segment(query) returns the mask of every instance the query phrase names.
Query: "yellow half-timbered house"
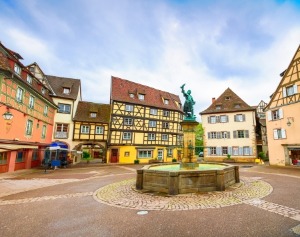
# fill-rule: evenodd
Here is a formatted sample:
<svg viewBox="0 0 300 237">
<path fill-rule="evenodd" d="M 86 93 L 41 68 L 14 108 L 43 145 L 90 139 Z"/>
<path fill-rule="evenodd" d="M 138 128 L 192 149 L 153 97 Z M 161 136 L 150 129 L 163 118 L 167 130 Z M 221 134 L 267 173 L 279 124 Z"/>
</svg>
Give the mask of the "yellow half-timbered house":
<svg viewBox="0 0 300 237">
<path fill-rule="evenodd" d="M 300 46 L 299 46 L 287 69 L 281 74 L 282 78 L 276 90 L 273 94 L 270 101 L 265 110 L 267 115 L 266 117 L 269 154 L 269 159 L 270 165 L 279 165 L 281 166 L 294 164 L 295 165 L 300 165 L 300 96 L 299 92 L 300 78 Z"/>
<path fill-rule="evenodd" d="M 181 160 L 181 149 L 183 133 L 180 124 L 183 118 L 183 113 L 181 103 L 179 96 L 168 92 L 159 90 L 143 85 L 116 77 L 112 77 L 111 82 L 111 118 L 109 144 L 109 162 L 114 163 L 131 163 L 138 158 L 141 163 L 146 163 L 150 160 L 155 160 L 163 162 L 171 162 L 173 158 Z"/>
<path fill-rule="evenodd" d="M 80 101 L 77 107 L 76 113 L 73 120 L 74 121 L 73 142 L 75 146 L 73 149 L 77 151 L 84 151 L 88 152 L 93 159 L 98 159 L 102 162 L 106 162 L 107 146 L 108 135 L 109 131 L 110 109 L 110 104 L 102 104 L 90 102 Z"/>
</svg>

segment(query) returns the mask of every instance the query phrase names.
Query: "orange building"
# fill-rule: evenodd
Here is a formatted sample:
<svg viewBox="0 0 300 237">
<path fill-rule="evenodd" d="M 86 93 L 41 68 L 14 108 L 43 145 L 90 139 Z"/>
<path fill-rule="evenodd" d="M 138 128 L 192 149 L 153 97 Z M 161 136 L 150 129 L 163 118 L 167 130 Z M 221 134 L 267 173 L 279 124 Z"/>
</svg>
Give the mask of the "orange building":
<svg viewBox="0 0 300 237">
<path fill-rule="evenodd" d="M 17 53 L 11 50 L 7 49 L 4 45 L 0 43 L 0 114 L 2 115 L 0 118 L 0 172 L 10 172 L 21 169 L 27 169 L 40 165 L 43 158 L 44 149 L 51 143 L 55 110 L 57 108 L 49 94 L 47 87 L 31 73 L 32 72 L 19 61 L 23 58 Z"/>
</svg>

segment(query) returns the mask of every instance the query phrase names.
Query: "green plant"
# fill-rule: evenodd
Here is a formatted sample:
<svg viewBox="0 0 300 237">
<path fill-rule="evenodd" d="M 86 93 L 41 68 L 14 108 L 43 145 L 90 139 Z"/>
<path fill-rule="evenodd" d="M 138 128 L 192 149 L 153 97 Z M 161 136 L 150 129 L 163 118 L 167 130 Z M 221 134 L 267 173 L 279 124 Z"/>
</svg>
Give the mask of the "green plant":
<svg viewBox="0 0 300 237">
<path fill-rule="evenodd" d="M 87 161 L 88 164 L 91 159 L 92 159 L 90 155 L 87 151 L 83 151 L 82 158 L 83 156 L 83 159 Z"/>
<path fill-rule="evenodd" d="M 227 154 L 227 159 L 231 159 L 231 155 L 229 154 Z"/>
<path fill-rule="evenodd" d="M 176 158 L 172 158 L 172 162 L 177 162 L 177 159 Z"/>
<path fill-rule="evenodd" d="M 262 151 L 260 153 L 259 151 L 258 157 L 264 161 L 267 160 L 266 154 Z"/>
<path fill-rule="evenodd" d="M 139 159 L 135 159 L 134 162 L 134 164 L 139 164 L 140 160 Z"/>
</svg>

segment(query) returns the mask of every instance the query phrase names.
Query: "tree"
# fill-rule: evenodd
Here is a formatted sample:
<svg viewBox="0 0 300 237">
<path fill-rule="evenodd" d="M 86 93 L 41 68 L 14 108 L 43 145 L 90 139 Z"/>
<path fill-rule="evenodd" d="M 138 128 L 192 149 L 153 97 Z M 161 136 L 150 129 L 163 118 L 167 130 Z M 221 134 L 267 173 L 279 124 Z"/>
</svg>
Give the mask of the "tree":
<svg viewBox="0 0 300 237">
<path fill-rule="evenodd" d="M 202 122 L 201 124 L 200 122 L 196 128 L 195 143 L 195 153 L 198 154 L 199 154 L 200 151 L 203 151 L 203 137 L 204 131 L 202 126 Z"/>
</svg>

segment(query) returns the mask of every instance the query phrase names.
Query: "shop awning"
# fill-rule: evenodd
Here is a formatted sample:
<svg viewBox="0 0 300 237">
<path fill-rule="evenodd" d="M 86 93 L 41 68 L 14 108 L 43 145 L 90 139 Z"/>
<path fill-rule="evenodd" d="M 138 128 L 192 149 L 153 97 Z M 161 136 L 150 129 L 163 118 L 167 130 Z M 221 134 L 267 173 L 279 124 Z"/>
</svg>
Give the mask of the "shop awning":
<svg viewBox="0 0 300 237">
<path fill-rule="evenodd" d="M 50 145 L 50 147 L 54 147 L 54 149 L 58 149 L 63 148 L 68 149 L 68 145 L 64 144 L 66 143 L 58 142 L 52 142 Z"/>
<path fill-rule="evenodd" d="M 0 144 L 0 152 L 4 152 L 9 151 L 23 149 L 36 149 L 39 147 L 34 145 L 29 145 L 13 144 Z"/>
</svg>

